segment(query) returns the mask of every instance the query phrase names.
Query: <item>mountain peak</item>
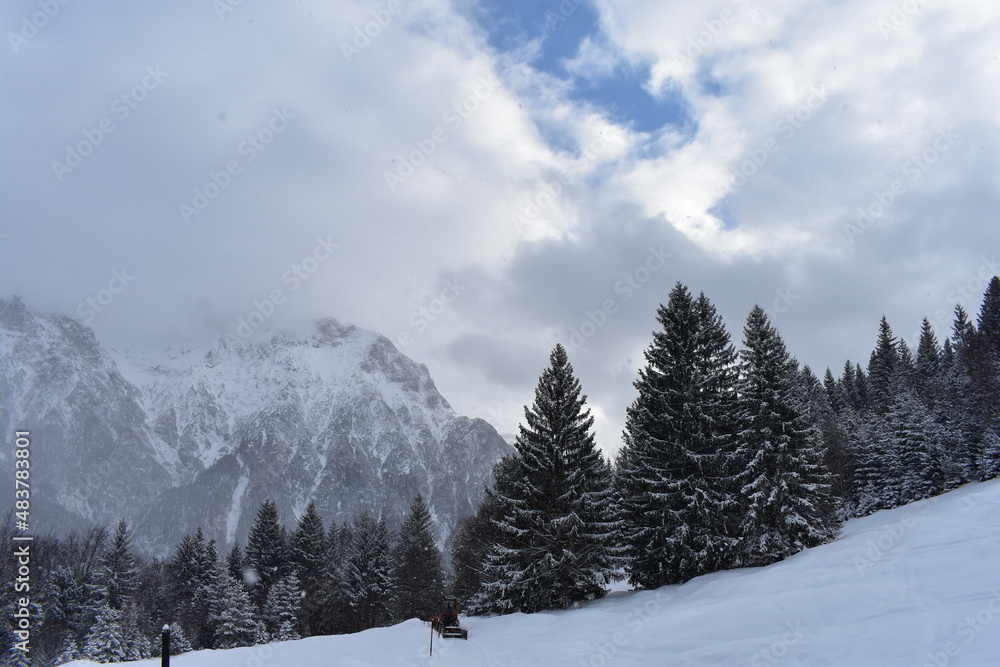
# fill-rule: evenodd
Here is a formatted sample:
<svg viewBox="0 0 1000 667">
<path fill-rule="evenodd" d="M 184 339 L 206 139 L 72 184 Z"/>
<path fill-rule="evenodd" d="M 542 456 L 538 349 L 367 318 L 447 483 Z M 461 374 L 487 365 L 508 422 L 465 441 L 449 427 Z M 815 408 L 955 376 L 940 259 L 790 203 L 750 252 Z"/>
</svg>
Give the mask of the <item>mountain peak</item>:
<svg viewBox="0 0 1000 667">
<path fill-rule="evenodd" d="M 110 524 L 124 517 L 136 526 L 136 539 L 160 554 L 199 526 L 224 545 L 244 540 L 261 501 L 276 500 L 282 520 L 291 523 L 314 501 L 326 521 L 344 523 L 366 509 L 398 526 L 417 492 L 424 496 L 439 521 L 439 537 L 442 542 L 460 517 L 473 513 L 496 460 L 512 450 L 488 423 L 458 416 L 438 391 L 426 367 L 408 358 L 383 335 L 326 317 L 308 334 L 276 333 L 262 340 L 247 341 L 230 336 L 211 343 L 104 350 L 89 328 L 69 317 L 32 315 L 18 298 L 0 302 L 0 336 L 12 330 L 13 344 L 0 349 L 0 423 L 42 429 L 56 470 L 48 497 L 62 509 L 61 528 L 80 518 Z M 101 482 L 79 470 L 100 470 Z"/>
</svg>

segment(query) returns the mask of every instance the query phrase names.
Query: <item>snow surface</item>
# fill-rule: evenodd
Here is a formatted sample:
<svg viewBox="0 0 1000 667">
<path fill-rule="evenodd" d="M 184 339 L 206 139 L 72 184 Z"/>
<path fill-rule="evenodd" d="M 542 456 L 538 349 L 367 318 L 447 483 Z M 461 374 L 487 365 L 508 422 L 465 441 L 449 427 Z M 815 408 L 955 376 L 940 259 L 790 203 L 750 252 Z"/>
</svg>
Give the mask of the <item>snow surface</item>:
<svg viewBox="0 0 1000 667">
<path fill-rule="evenodd" d="M 434 639 L 434 657 L 428 657 L 429 627 L 416 620 L 352 635 L 325 637 L 224 651 L 201 651 L 171 658 L 174 667 L 362 667 L 372 665 L 499 666 L 708 665 L 854 665 L 1000 665 L 1000 486 L 1000 480 L 970 485 L 946 495 L 848 522 L 839 541 L 806 551 L 769 567 L 713 573 L 680 585 L 644 592 L 616 591 L 579 609 L 527 615 L 467 619 L 468 641 Z M 158 659 L 130 664 L 156 667 Z M 95 664 L 80 660 L 69 664 L 78 667 Z"/>
</svg>

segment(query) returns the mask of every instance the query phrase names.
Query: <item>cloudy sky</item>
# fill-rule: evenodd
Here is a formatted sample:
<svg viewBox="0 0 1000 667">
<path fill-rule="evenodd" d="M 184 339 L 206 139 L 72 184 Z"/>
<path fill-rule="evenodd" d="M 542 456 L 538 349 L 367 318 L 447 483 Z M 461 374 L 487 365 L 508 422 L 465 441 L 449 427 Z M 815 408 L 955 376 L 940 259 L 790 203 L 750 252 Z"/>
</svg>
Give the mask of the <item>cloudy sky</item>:
<svg viewBox="0 0 1000 667">
<path fill-rule="evenodd" d="M 428 369 L 458 412 L 488 419 L 503 432 L 514 431 L 553 345 L 565 343 L 597 417 L 601 445 L 614 452 L 658 306 L 678 280 L 715 302 L 737 344 L 753 304 L 767 308 L 794 355 L 820 372 L 850 359 L 866 363 L 883 313 L 900 336 L 911 338 L 927 315 L 946 336 L 956 302 L 977 312 L 986 277 L 999 273 L 996 213 L 1000 199 L 1000 4 L 987 0 L 796 0 L 756 1 L 492 0 L 336 1 L 186 0 L 170 4 L 9 0 L 0 5 L 2 100 L 0 104 L 0 296 L 20 295 L 32 309 L 78 315 L 109 345 L 144 345 L 209 340 L 228 331 L 257 337 L 329 316 L 381 332 Z"/>
</svg>

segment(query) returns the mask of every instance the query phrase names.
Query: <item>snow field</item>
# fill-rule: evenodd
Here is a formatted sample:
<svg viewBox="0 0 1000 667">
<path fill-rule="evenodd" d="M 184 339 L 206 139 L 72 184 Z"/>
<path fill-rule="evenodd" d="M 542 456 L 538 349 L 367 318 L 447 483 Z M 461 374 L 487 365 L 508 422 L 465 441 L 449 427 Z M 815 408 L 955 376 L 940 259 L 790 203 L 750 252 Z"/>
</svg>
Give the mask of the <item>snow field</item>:
<svg viewBox="0 0 1000 667">
<path fill-rule="evenodd" d="M 603 599 L 572 610 L 465 619 L 469 641 L 434 639 L 434 656 L 428 656 L 429 627 L 417 620 L 350 635 L 324 637 L 223 651 L 200 651 L 172 658 L 173 667 L 366 667 L 377 665 L 464 667 L 707 665 L 770 667 L 780 665 L 923 666 L 1000 665 L 1000 480 L 970 485 L 939 497 L 847 522 L 840 539 L 766 567 L 711 573 L 681 585 L 640 592 L 616 590 Z M 159 659 L 129 664 L 156 667 Z M 76 661 L 72 667 L 90 667 L 95 663 Z"/>
</svg>

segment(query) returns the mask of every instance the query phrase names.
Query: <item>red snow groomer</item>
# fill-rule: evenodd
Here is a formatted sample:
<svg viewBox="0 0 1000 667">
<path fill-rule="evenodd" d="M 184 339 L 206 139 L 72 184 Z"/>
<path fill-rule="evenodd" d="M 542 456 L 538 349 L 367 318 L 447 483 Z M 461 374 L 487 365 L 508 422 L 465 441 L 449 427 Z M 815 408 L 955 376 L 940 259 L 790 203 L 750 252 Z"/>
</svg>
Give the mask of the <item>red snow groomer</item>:
<svg viewBox="0 0 1000 667">
<path fill-rule="evenodd" d="M 439 636 L 443 638 L 457 638 L 468 639 L 468 630 L 461 627 L 459 619 L 460 606 L 457 598 L 452 597 L 448 597 L 442 594 L 441 603 L 441 610 L 439 615 L 431 619 L 433 628 L 437 631 Z"/>
</svg>

